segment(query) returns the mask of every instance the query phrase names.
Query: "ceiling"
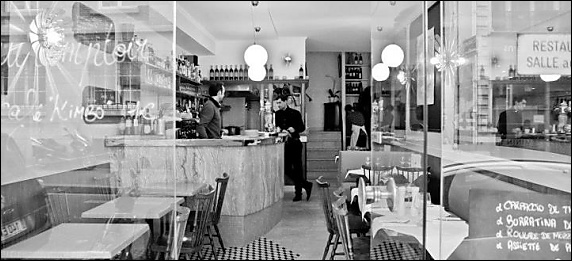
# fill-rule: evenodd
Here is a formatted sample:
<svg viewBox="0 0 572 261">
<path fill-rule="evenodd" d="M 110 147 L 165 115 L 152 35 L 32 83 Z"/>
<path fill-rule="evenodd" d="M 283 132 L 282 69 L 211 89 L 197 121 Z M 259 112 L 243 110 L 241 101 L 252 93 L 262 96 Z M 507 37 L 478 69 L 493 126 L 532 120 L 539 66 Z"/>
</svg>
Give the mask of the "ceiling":
<svg viewBox="0 0 572 261">
<path fill-rule="evenodd" d="M 400 27 L 404 27 L 409 17 L 421 13 L 421 1 L 409 2 L 397 0 L 393 6 L 389 1 L 259 1 L 258 6 L 253 7 L 250 1 L 177 1 L 177 8 L 191 16 L 198 23 L 216 40 L 253 40 L 256 33 L 256 39 L 277 39 L 281 37 L 307 37 L 306 46 L 306 52 L 370 51 L 371 38 L 390 37 Z M 257 26 L 261 27 L 261 31 L 257 34 L 253 29 Z M 378 26 L 383 27 L 381 32 L 377 31 Z"/>
</svg>

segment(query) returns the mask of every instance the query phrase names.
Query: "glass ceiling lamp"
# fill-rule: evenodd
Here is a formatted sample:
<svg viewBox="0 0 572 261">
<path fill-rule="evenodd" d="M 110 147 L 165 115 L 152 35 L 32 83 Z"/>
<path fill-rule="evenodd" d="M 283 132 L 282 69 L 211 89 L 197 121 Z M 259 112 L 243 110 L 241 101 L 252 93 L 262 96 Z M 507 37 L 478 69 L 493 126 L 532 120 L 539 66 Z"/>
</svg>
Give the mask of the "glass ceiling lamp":
<svg viewBox="0 0 572 261">
<path fill-rule="evenodd" d="M 404 53 L 403 51 L 398 45 L 394 44 L 390 44 L 383 49 L 381 56 L 382 62 L 389 67 L 398 67 L 403 62 L 404 58 Z"/>
<path fill-rule="evenodd" d="M 377 81 L 384 81 L 388 78 L 390 73 L 389 68 L 386 64 L 382 63 L 379 63 L 375 65 L 372 70 L 372 74 L 373 78 Z"/>
<path fill-rule="evenodd" d="M 263 81 L 266 75 L 266 71 L 264 67 L 262 66 L 250 66 L 248 69 L 248 74 L 249 78 L 253 81 Z"/>
<path fill-rule="evenodd" d="M 262 66 L 267 63 L 268 58 L 268 54 L 266 50 L 263 46 L 257 44 L 253 44 L 247 48 L 244 54 L 244 59 L 247 65 L 251 66 Z"/>
<path fill-rule="evenodd" d="M 244 53 L 244 59 L 246 64 L 251 67 L 263 66 L 267 62 L 268 58 L 268 54 L 266 50 L 263 46 L 256 44 L 256 34 L 262 29 L 259 27 L 254 27 L 254 14 L 253 7 L 258 6 L 258 1 L 251 1 L 251 10 L 252 24 L 254 28 L 254 40 L 253 44 L 248 47 Z"/>
<path fill-rule="evenodd" d="M 540 75 L 540 77 L 543 81 L 547 82 L 551 82 L 556 81 L 562 76 L 557 74 L 555 75 Z"/>
</svg>

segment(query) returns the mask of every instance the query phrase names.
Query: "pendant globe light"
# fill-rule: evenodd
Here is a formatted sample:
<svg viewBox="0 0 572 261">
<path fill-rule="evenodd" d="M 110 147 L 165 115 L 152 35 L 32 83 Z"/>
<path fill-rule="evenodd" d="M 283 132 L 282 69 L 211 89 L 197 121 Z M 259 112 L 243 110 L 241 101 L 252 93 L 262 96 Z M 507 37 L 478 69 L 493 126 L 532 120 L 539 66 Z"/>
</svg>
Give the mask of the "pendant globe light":
<svg viewBox="0 0 572 261">
<path fill-rule="evenodd" d="M 244 59 L 246 64 L 251 67 L 258 67 L 258 66 L 262 67 L 267 62 L 268 58 L 268 54 L 266 50 L 263 46 L 256 44 L 256 34 L 260 32 L 261 28 L 257 26 L 254 27 L 254 18 L 253 7 L 259 6 L 257 1 L 251 1 L 251 10 L 252 24 L 254 28 L 254 43 L 247 48 L 244 53 Z"/>
<path fill-rule="evenodd" d="M 551 82 L 556 81 L 559 79 L 560 79 L 561 75 L 540 75 L 540 77 L 543 81 L 547 82 Z"/>
<path fill-rule="evenodd" d="M 382 62 L 388 66 L 389 67 L 398 67 L 403 61 L 404 57 L 404 53 L 403 51 L 398 45 L 394 44 L 390 44 L 383 49 L 381 56 Z"/>
<path fill-rule="evenodd" d="M 250 66 L 248 70 L 248 74 L 249 78 L 253 81 L 263 81 L 266 75 L 266 71 L 264 67 L 262 66 Z"/>
<path fill-rule="evenodd" d="M 268 54 L 266 50 L 263 46 L 256 44 L 254 44 L 249 46 L 246 50 L 244 54 L 244 59 L 246 64 L 252 67 L 253 66 L 262 66 L 267 63 L 268 58 Z"/>
<path fill-rule="evenodd" d="M 385 81 L 389 76 L 390 72 L 389 68 L 386 64 L 382 63 L 377 63 L 372 69 L 372 74 L 373 78 L 377 81 Z"/>
</svg>

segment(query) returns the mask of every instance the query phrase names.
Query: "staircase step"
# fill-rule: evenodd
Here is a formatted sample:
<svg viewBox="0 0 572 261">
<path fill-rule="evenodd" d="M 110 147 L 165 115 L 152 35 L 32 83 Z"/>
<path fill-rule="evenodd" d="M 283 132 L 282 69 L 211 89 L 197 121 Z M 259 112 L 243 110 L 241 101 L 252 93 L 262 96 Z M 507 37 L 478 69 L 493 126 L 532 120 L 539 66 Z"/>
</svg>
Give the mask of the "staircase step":
<svg viewBox="0 0 572 261">
<path fill-rule="evenodd" d="M 335 156 L 339 154 L 339 150 L 335 149 L 319 150 L 321 149 L 313 149 L 311 150 L 307 150 L 307 159 L 319 159 L 335 161 Z"/>
<path fill-rule="evenodd" d="M 310 142 L 310 140 L 307 144 L 307 149 L 325 148 L 326 149 L 334 149 L 338 150 L 341 149 L 341 142 L 339 141 L 328 141 L 314 142 Z"/>
<path fill-rule="evenodd" d="M 341 133 L 339 132 L 326 132 L 320 131 L 322 132 L 313 132 L 309 133 L 308 140 L 308 141 L 325 140 L 341 140 Z"/>
<path fill-rule="evenodd" d="M 333 170 L 337 171 L 338 168 L 336 164 L 322 162 L 316 161 L 311 161 L 307 162 L 307 169 L 310 170 Z"/>
</svg>

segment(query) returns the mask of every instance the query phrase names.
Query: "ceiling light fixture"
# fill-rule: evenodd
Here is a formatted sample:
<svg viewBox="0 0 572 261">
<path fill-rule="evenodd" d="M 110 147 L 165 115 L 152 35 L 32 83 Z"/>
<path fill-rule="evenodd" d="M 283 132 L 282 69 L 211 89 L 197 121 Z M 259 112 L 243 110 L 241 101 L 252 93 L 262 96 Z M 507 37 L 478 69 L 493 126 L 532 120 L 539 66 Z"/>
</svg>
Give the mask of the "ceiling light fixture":
<svg viewBox="0 0 572 261">
<path fill-rule="evenodd" d="M 385 81 L 389 76 L 390 72 L 389 68 L 386 64 L 382 63 L 377 63 L 372 69 L 372 74 L 373 78 L 377 81 Z"/>
<path fill-rule="evenodd" d="M 553 75 L 540 75 L 540 77 L 543 81 L 547 82 L 551 82 L 556 81 L 559 79 L 560 79 L 561 75 L 557 74 Z"/>
<path fill-rule="evenodd" d="M 403 61 L 404 57 L 404 53 L 402 49 L 398 45 L 394 44 L 390 44 L 383 49 L 381 56 L 382 62 L 388 66 L 389 67 L 398 67 Z"/>
<path fill-rule="evenodd" d="M 254 27 L 254 14 L 253 7 L 258 6 L 258 1 L 252 1 L 251 13 L 252 21 L 252 25 L 254 28 L 254 39 L 253 44 L 246 49 L 244 53 L 244 57 L 245 63 L 249 66 L 248 73 L 249 78 L 254 81 L 259 81 L 263 80 L 266 75 L 266 71 L 263 66 L 265 65 L 268 59 L 268 54 L 266 50 L 263 46 L 256 44 L 256 34 L 260 32 L 261 28 L 258 26 Z"/>
</svg>

